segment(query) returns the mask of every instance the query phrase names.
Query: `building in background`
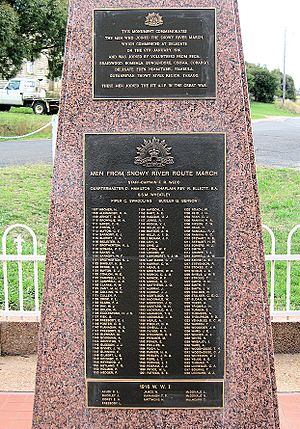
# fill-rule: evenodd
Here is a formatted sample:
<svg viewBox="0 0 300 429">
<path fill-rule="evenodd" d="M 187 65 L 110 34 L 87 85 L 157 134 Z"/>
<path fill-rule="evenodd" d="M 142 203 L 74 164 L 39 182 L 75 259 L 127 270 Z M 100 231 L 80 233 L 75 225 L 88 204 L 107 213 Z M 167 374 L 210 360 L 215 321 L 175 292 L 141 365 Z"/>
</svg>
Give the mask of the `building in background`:
<svg viewBox="0 0 300 429">
<path fill-rule="evenodd" d="M 47 79 L 48 71 L 48 60 L 46 55 L 41 54 L 39 58 L 33 62 L 25 60 L 19 73 L 14 77 L 28 77 L 32 78 L 41 79 L 41 87 L 47 91 L 58 93 L 60 92 L 61 80 L 55 80 L 55 81 Z M 0 78 L 0 88 L 3 88 L 8 81 Z"/>
</svg>

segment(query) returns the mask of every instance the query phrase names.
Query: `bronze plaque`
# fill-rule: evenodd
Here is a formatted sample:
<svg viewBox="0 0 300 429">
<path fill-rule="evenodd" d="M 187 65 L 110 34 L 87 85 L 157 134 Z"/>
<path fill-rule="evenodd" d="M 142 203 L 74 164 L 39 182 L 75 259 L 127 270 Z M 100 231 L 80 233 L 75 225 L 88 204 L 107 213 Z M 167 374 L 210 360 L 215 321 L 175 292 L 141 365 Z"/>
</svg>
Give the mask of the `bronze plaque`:
<svg viewBox="0 0 300 429">
<path fill-rule="evenodd" d="M 116 10 L 94 10 L 94 99 L 146 99 L 169 98 L 216 98 L 216 13 L 215 9 L 120 9 Z"/>
<path fill-rule="evenodd" d="M 221 408 L 224 400 L 225 314 L 225 134 L 90 134 L 85 136 L 85 270 L 86 330 L 86 367 L 88 406 L 104 408 Z"/>
</svg>

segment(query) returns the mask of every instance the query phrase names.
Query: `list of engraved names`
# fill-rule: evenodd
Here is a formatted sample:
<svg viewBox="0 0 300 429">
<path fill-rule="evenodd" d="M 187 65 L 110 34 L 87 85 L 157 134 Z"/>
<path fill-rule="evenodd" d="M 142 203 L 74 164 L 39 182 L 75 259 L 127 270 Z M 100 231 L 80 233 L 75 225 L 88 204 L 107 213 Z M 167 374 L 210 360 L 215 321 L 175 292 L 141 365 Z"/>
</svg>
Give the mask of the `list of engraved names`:
<svg viewBox="0 0 300 429">
<path fill-rule="evenodd" d="M 224 309 L 225 187 L 225 139 L 223 134 L 129 135 L 99 135 L 86 135 L 85 150 L 86 236 L 86 339 L 88 400 L 90 406 L 102 407 L 163 408 L 188 408 L 223 407 L 224 352 Z"/>
</svg>

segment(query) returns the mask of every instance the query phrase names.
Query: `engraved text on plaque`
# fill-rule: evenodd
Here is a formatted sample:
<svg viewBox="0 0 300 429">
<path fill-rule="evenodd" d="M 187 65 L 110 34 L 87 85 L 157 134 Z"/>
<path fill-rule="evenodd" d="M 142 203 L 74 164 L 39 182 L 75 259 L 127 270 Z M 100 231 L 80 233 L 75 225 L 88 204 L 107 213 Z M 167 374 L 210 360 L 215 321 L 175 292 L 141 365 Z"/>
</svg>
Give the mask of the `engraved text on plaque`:
<svg viewBox="0 0 300 429">
<path fill-rule="evenodd" d="M 94 15 L 94 98 L 126 98 L 130 99 L 161 98 L 216 98 L 216 92 L 216 40 L 215 9 L 121 9 L 119 10 L 95 10 Z"/>
<path fill-rule="evenodd" d="M 218 408 L 223 406 L 224 366 L 225 287 L 224 282 L 225 238 L 225 134 L 90 134 L 85 136 L 85 224 L 86 370 L 89 407 L 112 408 Z"/>
</svg>

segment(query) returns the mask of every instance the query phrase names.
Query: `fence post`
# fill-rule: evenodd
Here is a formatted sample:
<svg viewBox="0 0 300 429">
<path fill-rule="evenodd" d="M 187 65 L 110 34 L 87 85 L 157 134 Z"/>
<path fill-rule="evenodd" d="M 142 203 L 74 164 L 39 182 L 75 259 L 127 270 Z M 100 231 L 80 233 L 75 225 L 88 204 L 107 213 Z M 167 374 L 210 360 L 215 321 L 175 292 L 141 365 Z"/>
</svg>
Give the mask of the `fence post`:
<svg viewBox="0 0 300 429">
<path fill-rule="evenodd" d="M 287 262 L 287 270 L 286 291 L 286 308 L 287 312 L 290 312 L 291 308 L 291 274 L 292 262 L 290 258 Z M 287 242 L 287 253 L 288 257 L 291 257 L 292 253 L 292 240 L 294 235 L 300 228 L 300 224 L 298 224 L 290 231 Z"/>
<path fill-rule="evenodd" d="M 271 263 L 271 275 L 270 296 L 270 307 L 271 315 L 272 317 L 275 311 L 275 267 L 276 247 L 276 239 L 274 233 L 271 228 L 270 228 L 266 225 L 262 225 L 263 229 L 267 231 L 269 234 L 271 238 L 271 258 L 272 256 Z"/>
<path fill-rule="evenodd" d="M 54 163 L 55 155 L 57 138 L 58 124 L 58 115 L 53 115 L 52 118 L 52 159 L 54 165 Z"/>
</svg>

